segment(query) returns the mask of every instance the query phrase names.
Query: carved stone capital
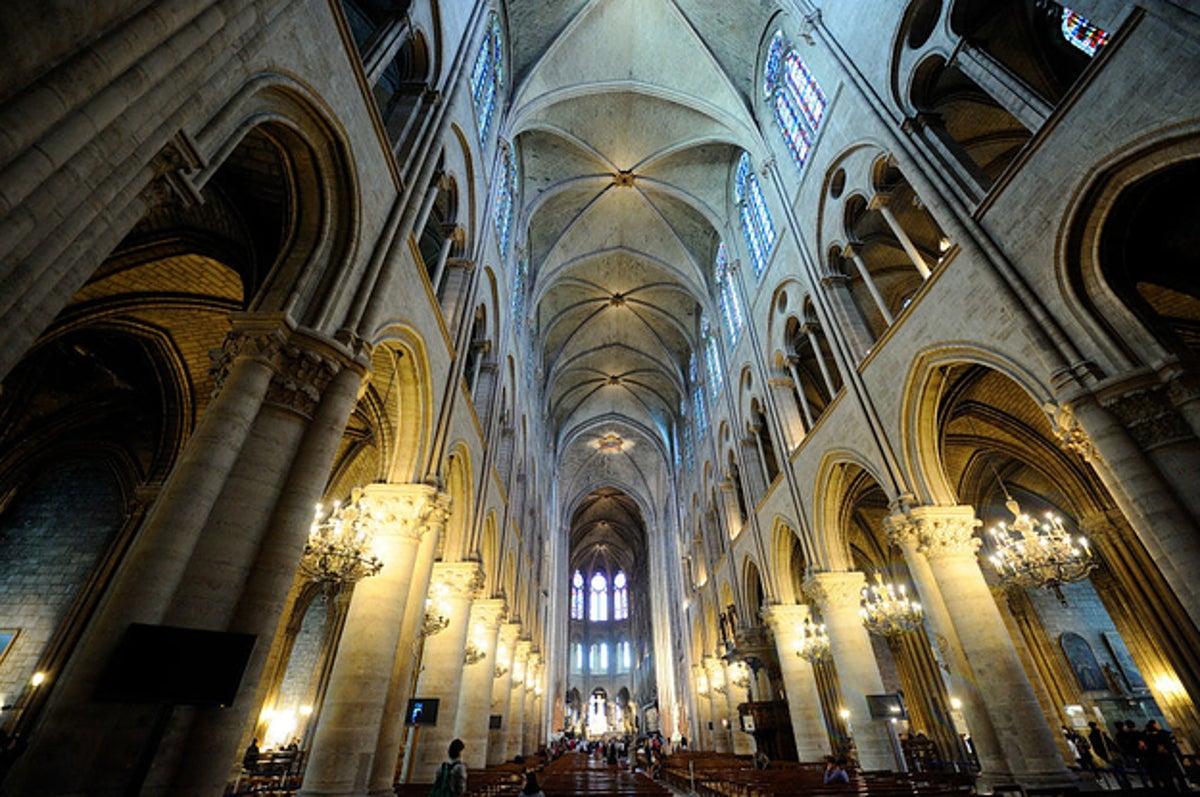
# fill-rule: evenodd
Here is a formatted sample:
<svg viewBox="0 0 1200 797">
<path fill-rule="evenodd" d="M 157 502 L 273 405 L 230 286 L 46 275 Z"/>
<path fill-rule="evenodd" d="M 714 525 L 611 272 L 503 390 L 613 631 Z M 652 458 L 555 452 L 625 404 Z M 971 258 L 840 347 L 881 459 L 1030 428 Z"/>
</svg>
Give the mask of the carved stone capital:
<svg viewBox="0 0 1200 797">
<path fill-rule="evenodd" d="M 852 606 L 857 611 L 860 602 L 862 589 L 866 583 L 865 575 L 859 571 L 817 573 L 811 576 L 803 584 L 804 592 L 817 603 L 824 616 L 829 617 L 841 609 Z"/>
<path fill-rule="evenodd" d="M 773 377 L 768 380 L 768 385 L 773 388 L 790 392 L 794 389 L 794 384 L 792 380 L 789 376 L 780 376 L 776 377 Z"/>
<path fill-rule="evenodd" d="M 763 607 L 760 613 L 763 619 L 775 634 L 777 639 L 798 634 L 802 628 L 805 621 L 811 617 L 811 610 L 807 605 L 799 604 L 776 604 Z"/>
<path fill-rule="evenodd" d="M 523 664 L 526 662 L 530 655 L 532 644 L 530 640 L 519 640 L 516 644 L 514 656 L 514 661 L 520 662 Z"/>
<path fill-rule="evenodd" d="M 1200 401 L 1200 373 L 1189 371 L 1181 371 L 1171 377 L 1167 383 L 1167 395 L 1170 402 L 1177 408 L 1196 401 Z"/>
<path fill-rule="evenodd" d="M 507 607 L 504 599 L 485 599 L 473 601 L 470 613 L 470 623 L 473 628 L 479 628 L 490 632 L 497 629 L 507 614 Z"/>
<path fill-rule="evenodd" d="M 477 562 L 439 562 L 434 564 L 432 594 L 448 599 L 474 599 L 483 587 L 485 579 L 483 571 Z"/>
<path fill-rule="evenodd" d="M 1043 407 L 1050 419 L 1052 431 L 1061 446 L 1065 449 L 1076 453 L 1086 461 L 1094 461 L 1096 457 L 1096 450 L 1090 439 L 1079 423 L 1074 414 L 1072 407 L 1068 404 L 1061 404 L 1047 403 Z"/>
<path fill-rule="evenodd" d="M 967 505 L 952 506 L 920 506 L 907 509 L 908 520 L 915 529 L 916 538 L 919 543 L 919 551 L 931 560 L 953 556 L 973 556 L 983 542 L 973 532 L 983 523 L 975 517 L 974 507 Z M 913 534 L 912 528 L 905 528 L 901 534 Z"/>
<path fill-rule="evenodd" d="M 203 203 L 203 198 L 191 179 L 205 164 L 190 136 L 182 130 L 175 134 L 153 158 L 149 164 L 154 176 L 139 195 L 146 206 L 150 209 L 173 203 L 185 208 Z"/>
<path fill-rule="evenodd" d="M 1166 385 L 1154 385 L 1132 390 L 1102 401 L 1103 406 L 1127 429 L 1140 448 L 1147 451 L 1192 437 L 1191 430 L 1168 398 Z"/>
<path fill-rule="evenodd" d="M 450 495 L 438 491 L 435 487 L 423 484 L 370 484 L 365 487 L 362 504 L 375 522 L 374 529 L 377 537 L 387 537 L 392 536 L 419 542 L 430 529 L 437 528 L 444 524 L 451 502 Z"/>
</svg>

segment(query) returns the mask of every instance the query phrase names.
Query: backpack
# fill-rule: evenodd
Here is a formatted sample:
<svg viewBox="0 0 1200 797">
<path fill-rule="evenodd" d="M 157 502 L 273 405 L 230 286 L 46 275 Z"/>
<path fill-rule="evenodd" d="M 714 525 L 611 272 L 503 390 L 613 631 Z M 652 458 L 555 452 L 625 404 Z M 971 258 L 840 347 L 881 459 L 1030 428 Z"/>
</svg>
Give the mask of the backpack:
<svg viewBox="0 0 1200 797">
<path fill-rule="evenodd" d="M 454 797 L 454 793 L 451 785 L 451 772 L 456 763 L 449 761 L 445 761 L 440 766 L 432 788 L 429 793 L 429 797 Z"/>
</svg>

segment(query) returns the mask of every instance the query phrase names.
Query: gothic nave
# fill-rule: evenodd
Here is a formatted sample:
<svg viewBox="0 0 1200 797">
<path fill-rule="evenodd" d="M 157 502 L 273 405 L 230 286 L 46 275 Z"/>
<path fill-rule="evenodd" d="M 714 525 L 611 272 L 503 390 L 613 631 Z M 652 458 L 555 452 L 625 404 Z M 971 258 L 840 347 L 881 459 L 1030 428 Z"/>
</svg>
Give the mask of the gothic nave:
<svg viewBox="0 0 1200 797">
<path fill-rule="evenodd" d="M 1170 729 L 1163 759 L 1200 777 L 1200 192 L 1200 10 L 1186 0 L 474 0 L 8 0 L 0 15 L 0 631 L 0 796 L 240 795 L 260 786 L 303 796 L 425 794 L 454 738 L 474 779 L 566 740 L 660 739 L 693 755 L 813 762 L 845 754 L 866 772 L 935 769 L 971 774 L 975 788 L 1097 789 L 1103 783 L 1076 756 L 1091 721 L 1115 736 L 1119 720 Z"/>
</svg>

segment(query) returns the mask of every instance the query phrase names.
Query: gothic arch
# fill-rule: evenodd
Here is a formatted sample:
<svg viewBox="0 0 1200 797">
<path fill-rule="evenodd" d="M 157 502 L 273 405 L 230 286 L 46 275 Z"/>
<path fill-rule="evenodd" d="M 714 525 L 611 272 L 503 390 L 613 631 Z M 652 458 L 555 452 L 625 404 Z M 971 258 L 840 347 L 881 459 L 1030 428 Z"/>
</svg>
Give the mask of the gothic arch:
<svg viewBox="0 0 1200 797">
<path fill-rule="evenodd" d="M 850 541 L 846 536 L 845 499 L 851 488 L 852 476 L 851 471 L 862 471 L 878 484 L 887 484 L 878 467 L 869 458 L 858 452 L 835 448 L 826 452 L 818 469 L 813 495 L 818 497 L 813 506 L 813 526 L 816 538 L 813 551 L 814 561 L 809 565 L 820 570 L 845 570 L 854 568 L 850 548 Z"/>
</svg>

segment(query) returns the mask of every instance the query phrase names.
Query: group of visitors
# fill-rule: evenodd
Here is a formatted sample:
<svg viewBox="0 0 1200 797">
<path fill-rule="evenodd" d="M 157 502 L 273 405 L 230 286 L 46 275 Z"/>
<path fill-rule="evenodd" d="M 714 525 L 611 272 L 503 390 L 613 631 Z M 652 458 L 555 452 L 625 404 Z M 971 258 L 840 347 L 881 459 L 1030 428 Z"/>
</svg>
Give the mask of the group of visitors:
<svg viewBox="0 0 1200 797">
<path fill-rule="evenodd" d="M 1170 792 L 1185 792 L 1190 791 L 1174 736 L 1155 720 L 1149 720 L 1141 731 L 1133 720 L 1119 720 L 1114 724 L 1115 732 L 1112 736 L 1095 721 L 1089 722 L 1086 735 L 1064 726 L 1063 731 L 1068 745 L 1082 770 L 1098 778 L 1111 774 L 1120 789 L 1132 788 L 1130 773 L 1137 775 L 1142 787 L 1151 787 Z"/>
</svg>

